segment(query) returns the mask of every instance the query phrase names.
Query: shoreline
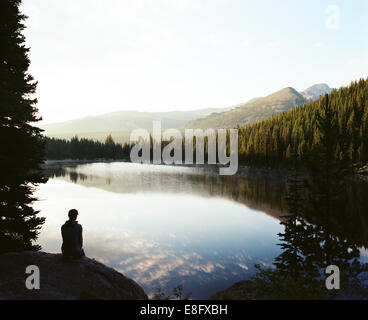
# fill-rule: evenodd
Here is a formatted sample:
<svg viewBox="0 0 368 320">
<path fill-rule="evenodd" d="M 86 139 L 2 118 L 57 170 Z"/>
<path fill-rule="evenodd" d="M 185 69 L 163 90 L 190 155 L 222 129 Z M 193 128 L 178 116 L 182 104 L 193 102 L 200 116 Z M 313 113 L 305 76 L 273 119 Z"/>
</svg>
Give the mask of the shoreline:
<svg viewBox="0 0 368 320">
<path fill-rule="evenodd" d="M 263 166 L 251 166 L 241 165 L 233 176 L 237 177 L 241 177 L 245 176 L 254 178 L 267 176 L 274 179 L 283 179 L 290 174 L 290 168 L 275 168 Z M 113 163 L 117 162 L 130 163 L 134 163 L 127 159 L 105 159 L 100 158 L 96 159 L 63 159 L 59 160 L 53 159 L 47 159 L 42 166 L 44 167 L 56 165 L 72 165 L 96 163 Z M 166 166 L 209 169 L 217 173 L 218 168 L 224 167 L 224 165 L 218 164 L 172 164 L 168 165 L 164 163 L 158 164 L 149 163 L 148 165 L 161 166 Z M 355 167 L 352 173 L 348 175 L 348 179 L 368 183 L 368 165 L 360 167 Z M 301 168 L 301 175 L 307 178 L 307 174 Z"/>
</svg>

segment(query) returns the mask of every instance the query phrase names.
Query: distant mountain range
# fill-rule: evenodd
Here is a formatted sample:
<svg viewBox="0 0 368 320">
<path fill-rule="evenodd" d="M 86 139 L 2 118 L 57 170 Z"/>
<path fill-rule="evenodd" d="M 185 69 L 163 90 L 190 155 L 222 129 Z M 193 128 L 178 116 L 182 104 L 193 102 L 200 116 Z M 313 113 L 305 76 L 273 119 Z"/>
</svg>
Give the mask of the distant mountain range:
<svg viewBox="0 0 368 320">
<path fill-rule="evenodd" d="M 107 135 L 111 134 L 115 141 L 120 142 L 129 140 L 130 133 L 133 129 L 142 128 L 152 131 L 152 121 L 161 119 L 162 129 L 173 128 L 233 128 L 239 125 L 249 124 L 266 119 L 277 113 L 290 110 L 292 108 L 309 101 L 318 99 L 319 96 L 333 91 L 327 84 L 317 84 L 307 89 L 302 92 L 298 92 L 291 87 L 285 88 L 268 96 L 259 98 L 255 98 L 245 103 L 221 109 L 211 108 L 188 111 L 156 112 L 121 111 L 56 123 L 41 126 L 47 136 L 68 139 L 76 135 L 81 137 L 104 141 Z"/>
<path fill-rule="evenodd" d="M 238 125 L 240 126 L 254 123 L 268 118 L 275 114 L 290 110 L 290 109 L 302 104 L 318 99 L 320 96 L 331 92 L 332 90 L 327 84 L 317 84 L 300 93 L 294 89 L 290 87 L 285 88 L 269 95 L 265 97 L 253 99 L 246 103 L 238 105 L 234 108 L 220 113 L 213 113 L 206 117 L 188 122 L 183 128 L 212 128 L 216 129 L 221 128 L 233 128 Z"/>
<path fill-rule="evenodd" d="M 216 111 L 225 111 L 230 108 L 217 109 L 213 108 L 204 109 L 189 111 L 155 112 L 119 111 L 95 116 L 91 116 L 63 122 L 41 125 L 40 127 L 45 130 L 45 134 L 50 137 L 69 139 L 75 136 L 97 140 L 104 141 L 108 134 L 112 134 L 113 139 L 120 142 L 129 140 L 130 132 L 135 129 L 142 128 L 152 131 L 152 121 L 161 119 L 162 129 L 175 128 L 180 128 L 190 121 L 196 119 L 205 117 Z"/>
<path fill-rule="evenodd" d="M 317 100 L 321 95 L 330 94 L 333 89 L 328 86 L 327 84 L 317 84 L 308 88 L 302 92 L 301 93 L 307 100 L 311 101 Z"/>
</svg>

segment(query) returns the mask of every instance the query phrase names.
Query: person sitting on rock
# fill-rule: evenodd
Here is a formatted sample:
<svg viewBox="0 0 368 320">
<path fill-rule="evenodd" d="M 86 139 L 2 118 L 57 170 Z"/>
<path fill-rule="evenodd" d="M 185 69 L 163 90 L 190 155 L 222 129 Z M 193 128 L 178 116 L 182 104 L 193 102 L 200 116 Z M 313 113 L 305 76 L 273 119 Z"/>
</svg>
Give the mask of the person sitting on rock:
<svg viewBox="0 0 368 320">
<path fill-rule="evenodd" d="M 65 259 L 70 260 L 77 259 L 85 255 L 83 248 L 82 227 L 76 220 L 79 212 L 75 209 L 71 209 L 68 213 L 69 219 L 61 228 L 62 237 L 63 241 L 61 249 Z"/>
</svg>

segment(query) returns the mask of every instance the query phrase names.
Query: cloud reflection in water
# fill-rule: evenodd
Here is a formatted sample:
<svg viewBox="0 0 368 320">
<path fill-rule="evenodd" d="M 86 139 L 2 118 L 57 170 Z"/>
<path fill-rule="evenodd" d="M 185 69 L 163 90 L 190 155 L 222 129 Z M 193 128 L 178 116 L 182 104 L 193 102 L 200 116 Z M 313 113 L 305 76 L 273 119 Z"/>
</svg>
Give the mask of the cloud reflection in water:
<svg viewBox="0 0 368 320">
<path fill-rule="evenodd" d="M 43 201 L 37 202 L 36 206 L 47 219 L 40 236 L 39 241 L 45 251 L 60 252 L 61 241 L 60 227 L 66 219 L 68 209 L 76 207 L 80 212 L 79 220 L 83 227 L 86 254 L 120 271 L 143 286 L 147 293 L 151 294 L 161 287 L 168 292 L 179 284 L 183 284 L 184 290 L 193 292 L 193 298 L 208 298 L 211 294 L 251 275 L 255 263 L 270 264 L 279 251 L 277 245 L 277 233 L 281 231 L 278 220 L 240 204 L 221 197 L 211 197 L 204 191 L 204 198 L 199 190 L 193 193 L 182 193 L 164 192 L 166 179 L 154 181 L 159 185 L 150 192 L 112 192 L 107 188 L 100 188 L 101 178 L 95 179 L 95 187 L 92 179 L 80 184 L 76 184 L 56 178 L 41 186 L 38 195 Z M 126 180 L 112 170 L 107 176 L 111 185 L 118 185 L 117 176 L 124 188 L 128 188 Z M 136 171 L 142 181 L 150 181 L 151 176 L 143 177 L 144 173 Z M 89 175 L 85 167 L 82 174 Z M 91 174 L 100 174 L 98 170 Z"/>
</svg>

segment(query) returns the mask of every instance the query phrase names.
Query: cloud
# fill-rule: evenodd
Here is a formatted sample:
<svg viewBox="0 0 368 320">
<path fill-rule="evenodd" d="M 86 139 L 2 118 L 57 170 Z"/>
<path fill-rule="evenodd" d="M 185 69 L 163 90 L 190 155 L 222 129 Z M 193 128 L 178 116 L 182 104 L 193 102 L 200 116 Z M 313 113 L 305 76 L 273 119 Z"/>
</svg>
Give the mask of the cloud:
<svg viewBox="0 0 368 320">
<path fill-rule="evenodd" d="M 313 45 L 313 47 L 317 48 L 321 48 L 324 47 L 324 43 L 320 42 L 315 42 Z"/>
<path fill-rule="evenodd" d="M 348 65 L 356 67 L 367 67 L 368 65 L 368 56 L 364 56 L 357 58 L 353 58 L 347 61 Z"/>
<path fill-rule="evenodd" d="M 241 268 L 245 270 L 248 270 L 249 269 L 248 266 L 244 265 L 246 264 L 238 263 L 237 265 Z"/>
</svg>

